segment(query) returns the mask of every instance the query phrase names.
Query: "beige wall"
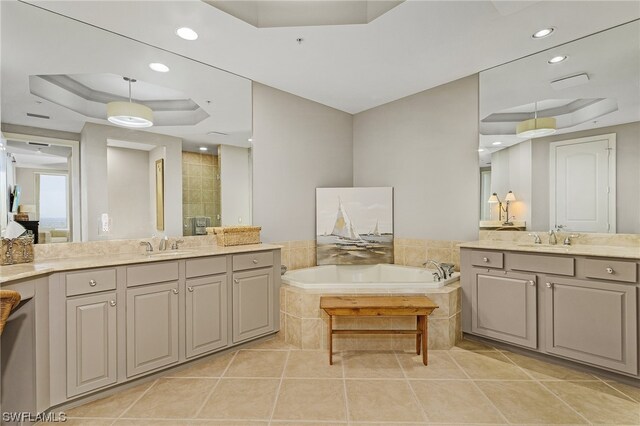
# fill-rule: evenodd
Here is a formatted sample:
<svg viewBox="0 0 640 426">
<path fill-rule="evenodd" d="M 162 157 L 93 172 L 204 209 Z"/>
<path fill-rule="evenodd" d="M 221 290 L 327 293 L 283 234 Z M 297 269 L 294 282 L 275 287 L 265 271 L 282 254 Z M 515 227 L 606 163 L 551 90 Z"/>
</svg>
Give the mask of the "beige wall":
<svg viewBox="0 0 640 426">
<path fill-rule="evenodd" d="M 112 220 L 112 228 L 110 236 L 114 239 L 123 239 L 134 238 L 144 235 L 150 235 L 153 231 L 153 218 L 150 214 L 149 198 L 148 194 L 150 190 L 149 167 L 149 153 L 145 151 L 112 147 L 107 147 L 107 190 L 109 213 Z"/>
<path fill-rule="evenodd" d="M 532 145 L 532 196 L 532 213 L 533 221 L 530 229 L 541 231 L 550 230 L 549 217 L 549 144 L 553 142 L 612 133 L 616 134 L 617 151 L 616 155 L 617 183 L 617 204 L 616 209 L 617 233 L 640 234 L 640 160 L 640 121 L 621 125 L 564 134 L 536 139 Z"/>
<path fill-rule="evenodd" d="M 262 227 L 262 240 L 266 242 L 289 240 L 307 240 L 315 238 L 315 188 L 320 187 L 330 187 L 353 186 L 353 174 L 352 115 L 325 106 L 258 83 L 253 83 L 253 223 Z"/>
<path fill-rule="evenodd" d="M 83 241 L 89 241 L 114 237 L 109 236 L 105 237 L 98 236 L 98 222 L 100 214 L 109 212 L 107 189 L 107 139 L 112 139 L 149 144 L 166 148 L 164 169 L 165 175 L 165 231 L 152 231 L 156 235 L 162 235 L 175 236 L 182 235 L 182 204 L 181 200 L 182 188 L 182 163 L 181 159 L 182 145 L 182 139 L 169 136 L 148 132 L 92 123 L 86 123 L 81 132 L 80 152 L 81 162 L 81 183 L 82 225 L 83 229 L 82 236 Z M 139 235 L 141 239 L 152 235 Z"/>
<path fill-rule="evenodd" d="M 476 240 L 478 233 L 479 210 L 478 139 L 478 75 L 473 75 L 354 115 L 354 186 L 394 186 L 394 208 L 395 236 L 436 240 Z"/>
</svg>

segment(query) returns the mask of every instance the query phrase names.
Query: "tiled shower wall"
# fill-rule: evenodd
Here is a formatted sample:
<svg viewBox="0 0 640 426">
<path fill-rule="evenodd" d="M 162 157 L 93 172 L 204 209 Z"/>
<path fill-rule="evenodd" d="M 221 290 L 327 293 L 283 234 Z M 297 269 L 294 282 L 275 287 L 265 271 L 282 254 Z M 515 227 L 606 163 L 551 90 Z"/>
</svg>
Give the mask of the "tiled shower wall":
<svg viewBox="0 0 640 426">
<path fill-rule="evenodd" d="M 459 271 L 460 258 L 458 245 L 461 241 L 411 239 L 403 238 L 396 238 L 394 241 L 394 263 L 400 265 L 420 267 L 428 259 L 432 259 L 439 262 L 452 263 L 455 265 L 455 269 Z M 287 266 L 289 270 L 299 269 L 314 266 L 316 265 L 316 255 L 315 240 L 299 240 L 274 243 L 282 246 L 282 264 Z"/>
<path fill-rule="evenodd" d="M 220 226 L 220 220 L 218 216 L 221 210 L 220 193 L 219 164 L 217 156 L 209 154 L 188 152 L 182 152 L 182 177 L 183 185 L 182 189 L 183 209 L 183 217 L 204 216 L 211 217 L 211 226 Z"/>
</svg>

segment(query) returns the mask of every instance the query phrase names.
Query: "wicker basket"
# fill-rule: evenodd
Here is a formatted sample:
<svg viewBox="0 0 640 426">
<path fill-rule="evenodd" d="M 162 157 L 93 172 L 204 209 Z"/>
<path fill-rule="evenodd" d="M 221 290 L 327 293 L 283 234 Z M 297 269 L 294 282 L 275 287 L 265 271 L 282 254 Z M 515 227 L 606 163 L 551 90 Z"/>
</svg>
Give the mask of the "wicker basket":
<svg viewBox="0 0 640 426">
<path fill-rule="evenodd" d="M 218 246 L 231 246 L 253 244 L 260 244 L 260 233 L 261 227 L 257 226 L 234 226 L 232 227 L 220 227 L 206 228 L 209 234 L 211 229 L 215 233 Z"/>
<path fill-rule="evenodd" d="M 0 290 L 0 334 L 1 334 L 11 311 L 17 306 L 21 299 L 20 293 L 12 290 Z"/>
<path fill-rule="evenodd" d="M 34 250 L 33 248 L 34 238 L 33 234 L 12 239 L 2 238 L 1 242 L 0 259 L 0 265 L 7 265 L 23 263 L 33 262 L 34 258 Z"/>
</svg>

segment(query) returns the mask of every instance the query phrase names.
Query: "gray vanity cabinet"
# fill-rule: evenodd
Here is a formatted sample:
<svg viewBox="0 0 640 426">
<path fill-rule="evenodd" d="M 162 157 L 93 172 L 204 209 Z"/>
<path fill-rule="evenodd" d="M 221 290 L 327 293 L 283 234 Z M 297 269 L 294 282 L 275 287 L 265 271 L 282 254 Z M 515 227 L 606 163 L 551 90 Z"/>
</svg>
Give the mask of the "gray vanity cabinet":
<svg viewBox="0 0 640 426">
<path fill-rule="evenodd" d="M 95 295 L 83 296 L 67 300 L 66 304 L 67 346 L 67 396 L 71 397 L 106 386 L 117 382 L 116 307 L 116 292 L 110 292 Z"/>
<path fill-rule="evenodd" d="M 263 268 L 251 269 L 240 272 L 234 272 L 233 277 L 232 301 L 233 316 L 232 314 L 233 342 L 236 343 L 242 341 L 274 331 L 274 271 L 273 266 Z M 240 256 L 234 256 L 234 270 L 239 265 L 235 258 Z M 265 263 L 264 259 L 256 259 L 260 265 Z M 244 265 L 242 258 L 240 264 Z M 252 264 L 254 259 L 251 259 Z"/>
<path fill-rule="evenodd" d="M 178 296 L 179 290 L 178 281 L 159 284 L 154 284 L 127 289 L 127 330 L 126 334 L 127 350 L 127 378 L 178 362 Z"/>
<path fill-rule="evenodd" d="M 638 374 L 637 345 L 637 308 L 636 299 L 637 288 L 632 284 L 623 284 L 581 279 L 546 277 L 544 289 L 545 311 L 545 344 L 547 352 L 632 374 Z"/>
<path fill-rule="evenodd" d="M 227 274 L 216 275 L 191 279 L 187 279 L 186 284 L 187 288 L 186 297 L 186 357 L 188 358 L 209 352 L 227 346 Z"/>
<path fill-rule="evenodd" d="M 537 348 L 537 342 L 536 275 L 497 271 L 486 269 L 480 270 L 475 267 L 472 271 L 473 276 L 471 293 L 472 313 L 471 323 L 473 333 L 531 348 Z"/>
</svg>

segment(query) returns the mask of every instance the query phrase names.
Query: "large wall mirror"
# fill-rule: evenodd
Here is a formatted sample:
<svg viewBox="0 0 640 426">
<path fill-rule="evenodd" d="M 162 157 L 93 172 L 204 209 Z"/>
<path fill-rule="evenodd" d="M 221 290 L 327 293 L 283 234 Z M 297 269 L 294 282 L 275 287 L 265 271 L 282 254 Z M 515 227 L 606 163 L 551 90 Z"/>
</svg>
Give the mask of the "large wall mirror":
<svg viewBox="0 0 640 426">
<path fill-rule="evenodd" d="M 636 20 L 480 73 L 480 143 L 479 147 L 481 192 L 480 203 L 480 229 L 543 231 L 559 229 L 571 232 L 640 233 L 640 99 L 640 21 Z"/>
<path fill-rule="evenodd" d="M 208 226 L 251 224 L 251 152 L 252 116 L 251 81 L 213 67 L 22 2 L 1 2 L 2 145 L 0 149 L 0 225 L 3 231 L 10 220 L 37 227 L 36 238 L 42 243 L 205 234 Z M 144 127 L 147 114 L 151 115 L 152 127 Z M 119 116 L 128 126 L 114 125 Z"/>
</svg>

